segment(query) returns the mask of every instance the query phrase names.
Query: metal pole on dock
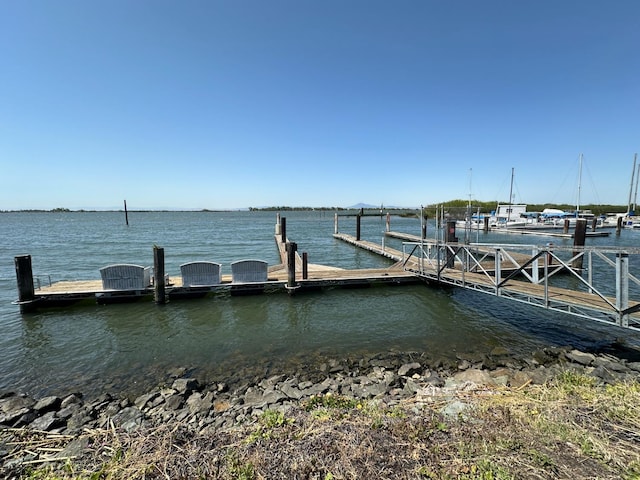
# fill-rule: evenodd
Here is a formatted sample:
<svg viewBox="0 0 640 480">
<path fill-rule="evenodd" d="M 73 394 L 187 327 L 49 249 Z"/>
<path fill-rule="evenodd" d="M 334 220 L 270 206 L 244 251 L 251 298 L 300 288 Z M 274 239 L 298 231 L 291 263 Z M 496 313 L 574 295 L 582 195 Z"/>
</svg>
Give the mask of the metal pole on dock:
<svg viewBox="0 0 640 480">
<path fill-rule="evenodd" d="M 154 299 L 157 304 L 166 304 L 165 277 L 164 249 L 154 245 L 153 249 L 154 253 Z"/>
<path fill-rule="evenodd" d="M 35 310 L 35 306 L 31 303 L 35 298 L 35 293 L 32 269 L 31 255 L 26 255 L 24 256 L 18 256 L 14 258 L 19 297 L 20 309 L 21 313 L 24 313 Z"/>
</svg>

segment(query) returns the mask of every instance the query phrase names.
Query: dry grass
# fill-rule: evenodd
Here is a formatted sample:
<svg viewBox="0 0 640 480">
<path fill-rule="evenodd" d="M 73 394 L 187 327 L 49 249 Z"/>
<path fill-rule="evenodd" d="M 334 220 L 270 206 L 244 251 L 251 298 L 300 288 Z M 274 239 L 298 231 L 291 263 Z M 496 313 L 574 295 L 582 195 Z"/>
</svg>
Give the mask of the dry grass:
<svg viewBox="0 0 640 480">
<path fill-rule="evenodd" d="M 254 422 L 229 430 L 196 434 L 188 425 L 165 425 L 129 434 L 113 429 L 88 431 L 72 442 L 82 442 L 84 448 L 79 456 L 68 455 L 71 437 L 21 430 L 4 430 L 0 439 L 9 451 L 5 459 L 31 458 L 33 463 L 24 463 L 2 473 L 11 478 L 44 479 L 122 479 L 179 478 L 254 479 L 507 479 L 640 479 L 640 383 L 628 383 L 606 386 L 596 385 L 591 377 L 566 372 L 548 385 L 493 391 L 463 392 L 446 402 L 457 401 L 467 406 L 456 416 L 447 416 L 442 412 L 443 399 L 421 402 L 414 400 L 389 408 L 382 404 L 326 395 L 309 399 L 285 413 L 268 410 Z"/>
</svg>

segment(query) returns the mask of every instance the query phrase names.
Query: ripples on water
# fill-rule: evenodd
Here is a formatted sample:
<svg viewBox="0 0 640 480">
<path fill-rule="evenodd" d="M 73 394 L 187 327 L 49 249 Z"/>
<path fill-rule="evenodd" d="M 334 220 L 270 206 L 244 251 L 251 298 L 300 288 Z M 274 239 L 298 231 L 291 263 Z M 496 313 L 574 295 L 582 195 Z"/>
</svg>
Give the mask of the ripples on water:
<svg viewBox="0 0 640 480">
<path fill-rule="evenodd" d="M 67 309 L 48 310 L 24 316 L 10 302 L 17 297 L 13 257 L 22 254 L 32 254 L 34 274 L 52 274 L 54 279 L 99 279 L 98 268 L 111 263 L 152 264 L 152 245 L 164 246 L 168 273 L 177 275 L 181 263 L 194 260 L 210 260 L 223 263 L 223 273 L 228 273 L 230 262 L 244 258 L 260 258 L 272 264 L 280 263 L 274 241 L 275 214 L 260 212 L 168 212 L 130 213 L 130 227 L 124 225 L 122 213 L 29 214 L 1 214 L 0 279 L 0 352 L 0 390 L 19 390 L 38 395 L 79 390 L 89 394 L 105 390 L 139 392 L 165 378 L 168 370 L 181 366 L 209 379 L 222 379 L 249 366 L 262 365 L 267 372 L 270 365 L 312 361 L 330 356 L 367 355 L 389 351 L 417 351 L 452 359 L 470 353 L 487 353 L 498 346 L 523 355 L 545 345 L 572 345 L 583 349 L 623 340 L 636 346 L 637 334 L 459 289 L 436 288 L 419 285 L 346 290 L 335 289 L 292 296 L 277 294 L 242 297 L 219 295 L 197 300 L 175 301 L 160 307 L 148 301 L 125 305 L 85 305 Z M 309 255 L 310 262 L 349 268 L 388 266 L 390 262 L 332 239 L 334 220 L 333 214 L 287 212 L 287 236 Z M 380 243 L 385 226 L 382 218 L 364 217 L 363 238 Z M 420 234 L 419 220 L 392 217 L 392 230 Z M 355 219 L 340 218 L 340 231 L 355 233 Z M 400 241 L 387 240 L 387 245 L 401 249 Z M 611 237 L 612 244 L 623 240 Z"/>
</svg>

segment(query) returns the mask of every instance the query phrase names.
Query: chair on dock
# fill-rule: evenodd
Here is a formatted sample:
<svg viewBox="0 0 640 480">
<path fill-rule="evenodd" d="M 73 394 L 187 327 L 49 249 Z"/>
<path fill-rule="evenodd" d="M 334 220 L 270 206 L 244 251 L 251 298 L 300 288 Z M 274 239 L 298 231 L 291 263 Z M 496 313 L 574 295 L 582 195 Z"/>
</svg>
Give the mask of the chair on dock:
<svg viewBox="0 0 640 480">
<path fill-rule="evenodd" d="M 216 285 L 222 283 L 221 276 L 221 264 L 213 262 L 198 261 L 200 262 L 191 262 L 180 265 L 183 287 Z"/>
<path fill-rule="evenodd" d="M 130 264 L 115 264 L 100 268 L 103 289 L 108 290 L 128 290 L 145 289 L 151 285 L 151 267 L 146 267 Z"/>
<path fill-rule="evenodd" d="M 232 277 L 232 283 L 238 283 L 265 282 L 268 280 L 268 264 L 266 261 L 258 260 L 241 260 L 231 263 Z"/>
</svg>

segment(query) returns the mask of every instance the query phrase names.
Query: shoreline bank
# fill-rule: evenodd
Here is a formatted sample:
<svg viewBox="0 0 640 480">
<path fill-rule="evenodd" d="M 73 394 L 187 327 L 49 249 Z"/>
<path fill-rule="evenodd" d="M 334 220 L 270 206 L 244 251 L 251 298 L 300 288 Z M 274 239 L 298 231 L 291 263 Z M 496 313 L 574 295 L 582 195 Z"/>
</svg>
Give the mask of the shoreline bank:
<svg viewBox="0 0 640 480">
<path fill-rule="evenodd" d="M 95 453 L 90 440 L 97 432 L 120 432 L 124 435 L 136 435 L 167 427 L 191 438 L 204 438 L 260 425 L 265 416 L 273 415 L 281 422 L 310 406 L 342 406 L 356 411 L 373 405 L 385 411 L 409 408 L 412 412 L 434 411 L 445 421 L 456 421 L 463 417 L 473 403 L 469 398 L 495 395 L 504 390 L 518 391 L 537 385 L 545 385 L 567 371 L 592 379 L 594 385 L 613 385 L 619 383 L 637 383 L 640 379 L 640 363 L 606 353 L 596 354 L 565 347 L 540 349 L 526 357 L 516 358 L 503 349 L 496 349 L 487 355 L 458 359 L 456 365 L 435 361 L 417 352 L 386 354 L 357 359 L 330 359 L 313 367 L 302 365 L 295 371 L 266 376 L 257 373 L 242 383 L 206 382 L 190 377 L 184 368 L 168 372 L 167 381 L 134 399 L 107 393 L 85 400 L 80 393 L 71 393 L 64 397 L 52 396 L 36 399 L 17 392 L 0 394 L 0 472 L 17 478 L 33 465 L 63 466 L 70 458 L 79 459 Z M 25 435 L 41 435 L 58 438 L 56 451 L 21 450 L 16 440 Z"/>
</svg>

